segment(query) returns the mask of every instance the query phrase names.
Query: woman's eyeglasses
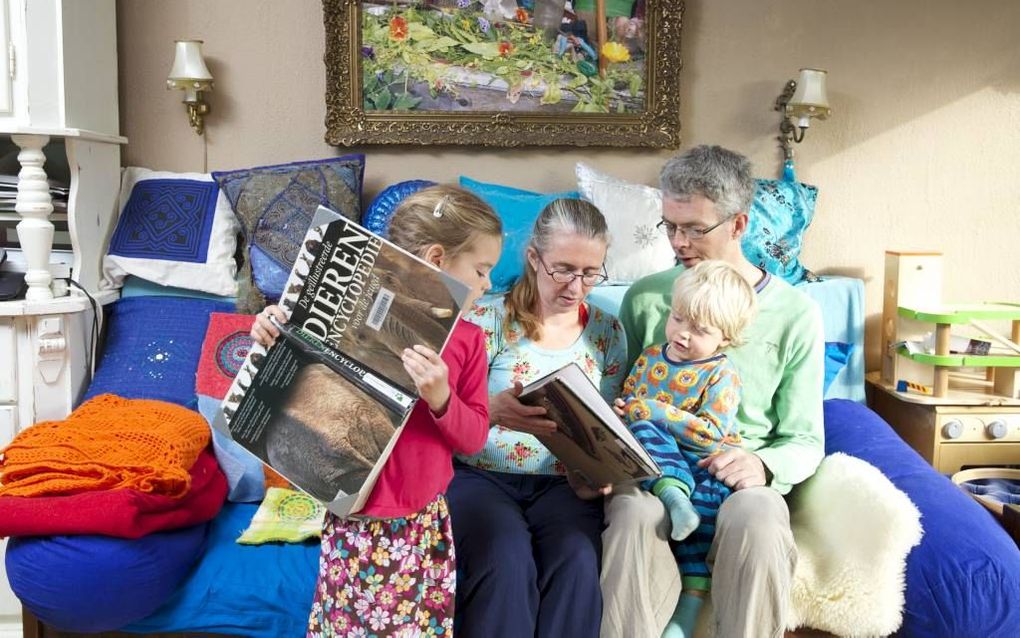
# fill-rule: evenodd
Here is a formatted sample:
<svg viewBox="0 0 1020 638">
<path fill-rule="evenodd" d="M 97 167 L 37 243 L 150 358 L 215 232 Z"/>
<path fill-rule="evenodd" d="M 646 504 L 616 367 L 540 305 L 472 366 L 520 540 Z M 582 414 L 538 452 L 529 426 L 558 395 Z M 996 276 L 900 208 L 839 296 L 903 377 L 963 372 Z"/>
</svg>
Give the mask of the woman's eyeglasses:
<svg viewBox="0 0 1020 638">
<path fill-rule="evenodd" d="M 657 229 L 671 239 L 679 232 L 688 240 L 697 240 L 701 239 L 706 235 L 733 217 L 732 215 L 722 219 L 715 224 L 705 228 L 696 228 L 676 225 L 663 219 L 656 226 Z"/>
<path fill-rule="evenodd" d="M 595 286 L 602 283 L 609 278 L 603 263 L 601 273 L 577 273 L 566 269 L 554 270 L 550 270 L 543 260 L 541 254 L 537 254 L 539 260 L 547 274 L 551 277 L 554 282 L 561 284 L 571 284 L 575 279 L 580 278 L 583 285 L 589 287 Z"/>
</svg>

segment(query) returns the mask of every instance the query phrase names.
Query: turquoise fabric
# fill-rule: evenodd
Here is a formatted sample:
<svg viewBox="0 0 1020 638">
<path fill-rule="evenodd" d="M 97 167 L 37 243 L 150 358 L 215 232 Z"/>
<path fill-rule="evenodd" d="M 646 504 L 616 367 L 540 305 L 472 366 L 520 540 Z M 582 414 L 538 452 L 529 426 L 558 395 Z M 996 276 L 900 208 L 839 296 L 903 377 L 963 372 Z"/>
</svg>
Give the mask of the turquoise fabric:
<svg viewBox="0 0 1020 638">
<path fill-rule="evenodd" d="M 817 187 L 796 182 L 791 170 L 780 180 L 756 179 L 757 186 L 749 217 L 748 228 L 742 238 L 742 248 L 746 257 L 754 264 L 794 285 L 818 278 L 801 264 L 799 260 L 804 234 L 812 220 L 818 193 Z"/>
<path fill-rule="evenodd" d="M 501 219 L 504 227 L 504 238 L 501 257 L 491 274 L 492 288 L 489 292 L 493 293 L 506 292 L 522 273 L 524 265 L 524 253 L 531 234 L 534 223 L 543 208 L 554 200 L 563 198 L 578 199 L 581 195 L 575 191 L 545 194 L 518 189 L 496 184 L 485 183 L 461 176 L 459 182 L 461 186 L 477 195 L 492 207 Z"/>
</svg>

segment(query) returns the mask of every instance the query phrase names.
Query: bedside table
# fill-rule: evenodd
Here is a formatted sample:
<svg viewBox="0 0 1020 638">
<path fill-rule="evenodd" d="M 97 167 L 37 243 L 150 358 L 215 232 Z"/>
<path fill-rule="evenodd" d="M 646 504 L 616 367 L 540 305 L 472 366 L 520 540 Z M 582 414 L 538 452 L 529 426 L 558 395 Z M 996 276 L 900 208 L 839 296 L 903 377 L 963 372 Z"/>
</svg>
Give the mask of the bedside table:
<svg viewBox="0 0 1020 638">
<path fill-rule="evenodd" d="M 867 374 L 869 406 L 890 424 L 900 437 L 914 449 L 940 473 L 952 474 L 966 467 L 1020 465 L 1020 400 L 989 396 L 982 404 L 980 399 L 969 398 L 953 404 L 951 396 L 943 400 L 921 395 L 899 392 L 881 381 L 879 373 Z"/>
</svg>

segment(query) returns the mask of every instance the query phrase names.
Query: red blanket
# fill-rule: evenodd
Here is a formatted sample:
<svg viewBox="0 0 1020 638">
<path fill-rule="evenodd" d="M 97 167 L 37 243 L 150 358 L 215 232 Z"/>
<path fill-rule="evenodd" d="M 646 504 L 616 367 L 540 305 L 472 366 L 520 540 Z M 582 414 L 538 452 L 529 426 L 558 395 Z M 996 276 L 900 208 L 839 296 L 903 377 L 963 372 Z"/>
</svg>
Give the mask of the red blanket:
<svg viewBox="0 0 1020 638">
<path fill-rule="evenodd" d="M 86 534 L 96 534 L 125 538 L 137 538 L 150 533 L 194 525 L 210 520 L 219 512 L 227 493 L 227 482 L 211 451 L 207 449 L 201 452 L 190 470 L 191 482 L 189 490 L 181 499 L 129 489 L 100 490 L 65 496 L 20 497 L 14 496 L 0 496 L 0 536 L 28 536 Z"/>
</svg>

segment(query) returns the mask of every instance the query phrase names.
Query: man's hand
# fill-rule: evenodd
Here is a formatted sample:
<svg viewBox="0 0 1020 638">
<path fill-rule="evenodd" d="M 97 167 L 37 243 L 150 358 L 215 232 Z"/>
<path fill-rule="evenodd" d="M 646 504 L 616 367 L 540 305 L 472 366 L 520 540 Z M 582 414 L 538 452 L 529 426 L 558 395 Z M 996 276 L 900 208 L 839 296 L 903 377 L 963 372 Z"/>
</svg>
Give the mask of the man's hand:
<svg viewBox="0 0 1020 638">
<path fill-rule="evenodd" d="M 767 478 L 765 466 L 758 456 L 744 449 L 736 448 L 700 460 L 697 465 L 702 468 L 707 469 L 715 478 L 736 491 L 753 487 L 765 486 Z"/>
<path fill-rule="evenodd" d="M 489 411 L 491 423 L 514 430 L 538 436 L 551 434 L 555 431 L 557 426 L 555 422 L 547 418 L 543 418 L 547 411 L 544 407 L 526 405 L 520 402 L 519 397 L 523 389 L 521 382 L 515 382 L 512 387 L 489 397 L 490 403 Z"/>
<path fill-rule="evenodd" d="M 597 488 L 592 486 L 582 475 L 575 471 L 568 471 L 566 475 L 568 483 L 580 499 L 585 500 L 593 500 L 600 497 L 608 496 L 612 491 L 612 485 L 605 485 Z"/>
</svg>

